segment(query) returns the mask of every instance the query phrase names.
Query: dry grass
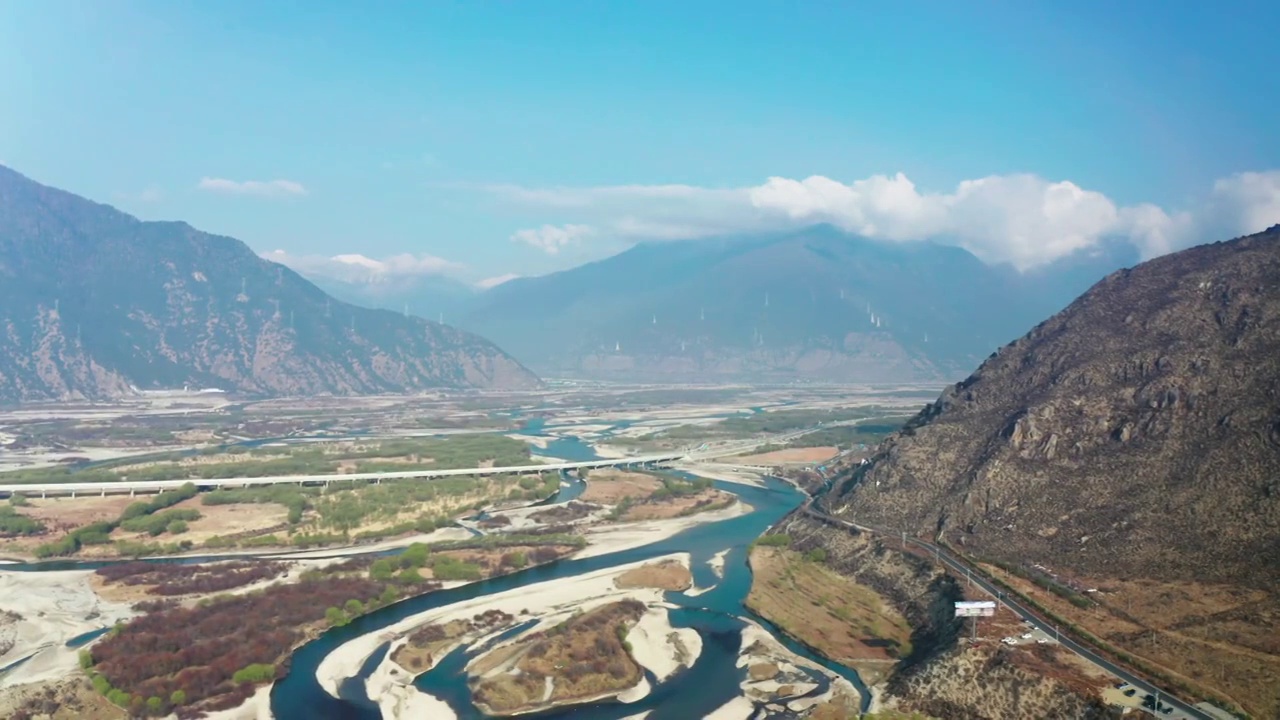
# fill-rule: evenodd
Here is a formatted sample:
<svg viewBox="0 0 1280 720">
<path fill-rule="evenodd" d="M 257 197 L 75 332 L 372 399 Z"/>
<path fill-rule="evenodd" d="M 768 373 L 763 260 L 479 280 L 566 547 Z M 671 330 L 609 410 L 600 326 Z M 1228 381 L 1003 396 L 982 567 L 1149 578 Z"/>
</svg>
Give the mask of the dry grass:
<svg viewBox="0 0 1280 720">
<path fill-rule="evenodd" d="M 639 502 L 627 509 L 620 519 L 625 522 L 631 522 L 674 518 L 698 512 L 700 508 L 722 507 L 726 503 L 733 500 L 733 495 L 714 489 L 710 489 L 696 494 L 668 498 L 655 501 L 647 500 Z"/>
<path fill-rule="evenodd" d="M 677 560 L 665 560 L 657 563 L 649 563 L 627 571 L 615 579 L 615 585 L 621 589 L 640 588 L 653 588 L 670 591 L 683 591 L 689 589 L 693 583 L 690 570 Z"/>
<path fill-rule="evenodd" d="M 1251 589 L 1190 583 L 1163 583 L 1150 580 L 1094 581 L 1100 592 L 1088 594 L 1097 604 L 1083 610 L 1060 597 L 995 567 L 984 568 L 1053 612 L 1152 666 L 1197 688 L 1233 700 L 1253 716 L 1272 717 L 1280 713 L 1280 597 Z"/>
<path fill-rule="evenodd" d="M 28 712 L 30 717 L 48 720 L 122 720 L 128 716 L 124 710 L 113 705 L 91 687 L 87 678 L 77 673 L 76 677 L 10 687 L 0 690 L 0 717 L 10 718 L 21 717 L 20 711 Z"/>
<path fill-rule="evenodd" d="M 773 663 L 758 663 L 751 665 L 748 669 L 748 673 L 751 681 L 756 682 L 768 680 L 772 679 L 777 676 L 780 671 L 778 666 Z"/>
<path fill-rule="evenodd" d="M 471 628 L 467 621 L 455 620 L 442 626 L 443 636 L 437 639 L 425 640 L 415 634 L 410 636 L 407 642 L 393 653 L 391 659 L 398 664 L 411 671 L 418 672 L 423 671 L 432 666 L 434 656 L 441 650 L 453 644 Z"/>
<path fill-rule="evenodd" d="M 860 705 L 859 698 L 844 691 L 837 691 L 830 700 L 815 705 L 808 716 L 809 720 L 845 720 L 860 717 Z"/>
<path fill-rule="evenodd" d="M 660 480 L 650 475 L 607 469 L 590 471 L 586 488 L 579 499 L 583 502 L 610 505 L 616 505 L 624 498 L 629 497 L 635 500 L 646 498 L 663 486 Z"/>
<path fill-rule="evenodd" d="M 767 465 L 819 463 L 832 458 L 838 454 L 838 448 L 832 447 L 812 447 L 808 448 L 788 448 L 765 453 L 733 458 L 732 462 L 750 465 Z"/>
<path fill-rule="evenodd" d="M 626 632 L 645 612 L 645 604 L 634 601 L 623 601 L 605 605 L 569 619 L 555 628 L 528 636 L 504 651 L 499 661 L 489 660 L 483 665 L 489 675 L 474 682 L 473 691 L 477 705 L 490 714 L 514 714 L 548 706 L 573 703 L 607 696 L 634 686 L 642 678 L 642 670 L 631 657 L 622 640 Z"/>
<path fill-rule="evenodd" d="M 200 495 L 177 504 L 174 508 L 197 510 L 201 515 L 200 519 L 188 522 L 188 531 L 177 536 L 166 535 L 162 538 L 167 542 L 187 540 L 199 545 L 210 537 L 227 535 L 273 527 L 283 524 L 287 521 L 288 511 L 284 506 L 269 503 L 216 505 L 202 505 Z M 118 528 L 110 535 L 113 540 L 129 540 L 143 542 L 154 542 L 158 539 L 144 533 L 130 533 Z"/>
<path fill-rule="evenodd" d="M 0 554 L 9 554 L 17 556 L 29 556 L 36 546 L 61 539 L 77 528 L 97 521 L 115 521 L 127 506 L 139 498 L 120 495 L 91 497 L 81 496 L 76 498 L 64 497 L 42 499 L 28 497 L 29 505 L 20 509 L 20 513 L 40 521 L 46 527 L 46 533 L 29 537 L 0 539 Z"/>
<path fill-rule="evenodd" d="M 1042 718 L 1046 720 L 1076 720 L 1082 717 L 1098 717 L 1101 690 L 1109 685 L 1109 678 L 1083 674 L 1070 659 L 1073 653 L 1058 646 L 1033 644 L 1006 647 L 993 638 L 985 638 L 974 644 L 962 642 L 902 679 L 893 690 L 899 710 L 918 712 L 937 717 L 947 717 Z M 968 711 L 963 715 L 953 714 L 960 709 Z"/>
<path fill-rule="evenodd" d="M 874 591 L 838 574 L 820 562 L 804 560 L 797 552 L 780 548 L 756 547 L 751 552 L 750 561 L 754 576 L 746 605 L 794 637 L 835 661 L 856 666 L 883 665 L 882 672 L 887 671 L 890 664 L 909 654 L 911 629 L 906 620 Z"/>
<path fill-rule="evenodd" d="M 29 498 L 30 504 L 23 512 L 44 522 L 51 532 L 46 536 L 50 539 L 57 539 L 73 529 L 98 521 L 115 521 L 127 506 L 147 497 L 134 497 L 123 495 L 113 495 L 97 497 L 87 497 L 82 495 L 76 498 L 63 497 L 43 499 Z M 60 527 L 64 531 L 54 535 L 55 528 Z"/>
</svg>

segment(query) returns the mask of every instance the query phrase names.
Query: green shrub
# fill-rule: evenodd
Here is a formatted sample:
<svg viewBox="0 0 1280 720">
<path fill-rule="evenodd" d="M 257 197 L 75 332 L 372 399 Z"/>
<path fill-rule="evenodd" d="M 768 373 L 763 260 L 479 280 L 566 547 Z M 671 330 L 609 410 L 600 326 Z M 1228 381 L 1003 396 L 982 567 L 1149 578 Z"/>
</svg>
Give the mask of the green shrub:
<svg viewBox="0 0 1280 720">
<path fill-rule="evenodd" d="M 754 541 L 753 545 L 765 547 L 789 547 L 791 543 L 791 539 L 789 535 L 783 534 L 765 534 Z"/>
<path fill-rule="evenodd" d="M 260 683 L 267 682 L 273 679 L 275 675 L 275 665 L 256 663 L 247 666 L 235 672 L 232 679 L 233 682 L 238 684 L 249 683 Z"/>
<path fill-rule="evenodd" d="M 420 568 L 426 565 L 430 556 L 430 550 L 427 545 L 420 543 L 414 543 L 399 554 L 399 562 L 402 567 L 411 567 Z"/>
<path fill-rule="evenodd" d="M 0 536 L 26 536 L 39 534 L 45 530 L 45 526 L 36 519 L 20 514 L 12 506 L 0 506 Z M 12 497 L 20 497 L 16 495 Z"/>
<path fill-rule="evenodd" d="M 370 579 L 381 582 L 388 582 L 395 576 L 395 565 L 393 561 L 387 558 L 382 558 L 374 561 L 370 566 L 369 572 Z"/>
</svg>

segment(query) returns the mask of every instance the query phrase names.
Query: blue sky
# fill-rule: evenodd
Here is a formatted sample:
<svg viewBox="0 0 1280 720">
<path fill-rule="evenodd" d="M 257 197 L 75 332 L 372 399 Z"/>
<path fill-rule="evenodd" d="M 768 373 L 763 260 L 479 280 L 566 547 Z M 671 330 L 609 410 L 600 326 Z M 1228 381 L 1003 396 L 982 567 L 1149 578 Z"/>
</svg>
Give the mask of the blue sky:
<svg viewBox="0 0 1280 720">
<path fill-rule="evenodd" d="M 1275 131 L 1280 89 L 1272 48 L 1280 10 L 1274 3 L 1111 2 L 863 3 L 809 2 L 236 2 L 0 0 L 0 161 L 32 177 L 152 219 L 182 219 L 323 273 L 330 256 L 361 254 L 402 273 L 446 272 L 470 281 L 512 273 L 544 273 L 614 252 L 632 242 L 834 221 L 863 234 L 904 241 L 947 236 L 987 259 L 1030 266 L 1089 246 L 1108 234 L 1133 234 L 1147 255 L 1212 238 L 1210 232 L 1247 231 L 1280 211 L 1280 132 Z"/>
</svg>

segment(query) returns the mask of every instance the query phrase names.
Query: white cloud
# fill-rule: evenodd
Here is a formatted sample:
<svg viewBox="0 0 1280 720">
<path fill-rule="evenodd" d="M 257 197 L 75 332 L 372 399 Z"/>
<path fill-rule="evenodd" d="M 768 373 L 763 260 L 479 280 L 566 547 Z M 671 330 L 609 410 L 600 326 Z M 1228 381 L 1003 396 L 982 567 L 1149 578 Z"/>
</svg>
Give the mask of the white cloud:
<svg viewBox="0 0 1280 720">
<path fill-rule="evenodd" d="M 476 287 L 483 290 L 487 290 L 510 281 L 521 277 L 521 275 L 514 273 L 509 273 L 501 275 L 483 279 L 475 283 Z"/>
<path fill-rule="evenodd" d="M 375 259 L 359 254 L 345 254 L 333 256 L 305 255 L 293 255 L 283 250 L 274 250 L 261 255 L 265 259 L 285 265 L 304 275 L 324 277 L 351 283 L 376 284 L 433 276 L 447 276 L 464 269 L 461 264 L 431 255 L 400 254 L 381 259 Z"/>
<path fill-rule="evenodd" d="M 225 194 L 248 195 L 263 197 L 277 197 L 300 196 L 306 195 L 307 191 L 303 185 L 295 181 L 282 179 L 263 181 L 250 180 L 244 181 L 237 181 L 221 178 L 203 177 L 198 184 L 199 189 Z"/>
<path fill-rule="evenodd" d="M 562 226 L 546 225 L 537 228 L 517 230 L 511 237 L 512 241 L 524 243 L 553 255 L 558 253 L 567 246 L 581 242 L 585 238 L 592 234 L 592 227 L 585 225 L 567 224 Z"/>
<path fill-rule="evenodd" d="M 1105 195 L 1067 181 L 1054 182 L 1029 174 L 992 176 L 961 182 L 950 192 L 923 192 L 903 174 L 874 176 L 846 184 L 820 175 L 801 180 L 774 177 L 759 186 L 729 189 L 702 188 L 685 185 L 632 185 L 586 188 L 526 188 L 507 184 L 482 188 L 510 202 L 552 209 L 578 223 L 518 231 L 512 238 L 552 252 L 591 236 L 628 240 L 693 238 L 727 233 L 775 230 L 826 222 L 867 237 L 900 242 L 930 240 L 964 247 L 988 262 L 1008 262 L 1021 269 L 1034 267 L 1094 246 L 1109 238 L 1126 237 L 1147 257 L 1205 242 L 1261 230 L 1280 221 L 1280 171 L 1241 173 L 1216 182 L 1206 197 L 1188 208 L 1168 210 L 1149 204 L 1119 206 Z"/>
</svg>

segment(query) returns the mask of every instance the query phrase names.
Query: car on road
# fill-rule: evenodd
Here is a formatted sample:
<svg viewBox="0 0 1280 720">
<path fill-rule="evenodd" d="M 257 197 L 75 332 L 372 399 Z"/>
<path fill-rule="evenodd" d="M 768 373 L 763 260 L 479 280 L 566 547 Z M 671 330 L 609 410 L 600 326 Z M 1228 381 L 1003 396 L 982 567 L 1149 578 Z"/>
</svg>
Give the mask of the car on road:
<svg viewBox="0 0 1280 720">
<path fill-rule="evenodd" d="M 1025 633 L 1021 635 L 1022 640 L 1023 639 L 1030 639 L 1033 637 L 1032 633 Z"/>
</svg>

